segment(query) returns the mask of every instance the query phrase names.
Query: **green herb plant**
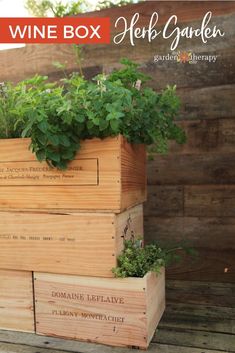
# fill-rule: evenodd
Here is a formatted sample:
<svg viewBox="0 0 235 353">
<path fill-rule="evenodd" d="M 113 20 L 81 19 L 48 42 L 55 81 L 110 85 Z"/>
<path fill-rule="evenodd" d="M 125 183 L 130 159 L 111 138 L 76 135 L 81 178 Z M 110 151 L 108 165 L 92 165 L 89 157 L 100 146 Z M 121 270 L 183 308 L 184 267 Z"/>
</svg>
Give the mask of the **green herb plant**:
<svg viewBox="0 0 235 353">
<path fill-rule="evenodd" d="M 167 152 L 168 140 L 175 140 L 179 143 L 185 142 L 185 135 L 183 131 L 174 121 L 177 116 L 180 104 L 177 96 L 175 87 L 168 87 L 159 93 L 146 86 L 147 77 L 139 69 L 137 64 L 126 59 L 122 61 L 125 67 L 114 71 L 109 75 L 100 74 L 91 81 L 87 81 L 78 72 L 62 79 L 60 83 L 49 83 L 47 77 L 37 75 L 31 79 L 20 82 L 15 86 L 6 84 L 0 92 L 0 134 L 1 138 L 20 137 L 31 137 L 30 147 L 39 161 L 45 161 L 52 167 L 65 169 L 70 161 L 74 159 L 82 140 L 94 138 L 102 138 L 122 134 L 131 143 L 141 143 L 151 146 L 151 150 L 155 152 Z"/>
<path fill-rule="evenodd" d="M 194 250 L 183 245 L 172 248 L 167 248 L 163 249 L 156 244 L 150 244 L 143 247 L 141 241 L 131 239 L 133 240 L 126 240 L 124 243 L 124 249 L 118 258 L 118 263 L 117 267 L 113 268 L 112 271 L 116 277 L 144 277 L 146 273 L 150 271 L 154 272 L 159 273 L 162 267 L 166 267 L 175 262 L 180 260 L 179 251 L 183 251 L 188 254 L 195 256 L 197 254 Z"/>
</svg>

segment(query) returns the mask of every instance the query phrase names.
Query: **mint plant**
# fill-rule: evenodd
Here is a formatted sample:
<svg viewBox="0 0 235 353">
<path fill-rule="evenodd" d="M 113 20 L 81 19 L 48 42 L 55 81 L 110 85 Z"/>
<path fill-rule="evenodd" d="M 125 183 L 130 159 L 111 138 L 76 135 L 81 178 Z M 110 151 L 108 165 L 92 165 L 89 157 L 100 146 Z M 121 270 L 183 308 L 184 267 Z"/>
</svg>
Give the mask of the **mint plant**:
<svg viewBox="0 0 235 353">
<path fill-rule="evenodd" d="M 175 121 L 179 108 L 179 100 L 175 91 L 175 87 L 169 87 L 158 93 L 150 88 L 146 87 L 147 77 L 139 70 L 138 65 L 126 59 L 122 61 L 124 68 L 113 72 L 109 75 L 100 74 L 91 81 L 87 81 L 76 72 L 57 83 L 49 83 L 47 77 L 38 75 L 28 80 L 23 81 L 14 86 L 10 84 L 4 85 L 0 90 L 0 137 L 4 138 L 17 137 L 27 137 L 31 138 L 30 148 L 39 161 L 45 161 L 52 167 L 65 169 L 70 161 L 74 159 L 82 140 L 93 138 L 102 138 L 122 134 L 131 143 L 142 143 L 151 146 L 152 151 L 167 152 L 168 141 L 173 139 L 180 143 L 185 142 L 185 135 L 182 129 L 176 125 Z M 140 90 L 136 84 L 141 82 Z"/>
</svg>

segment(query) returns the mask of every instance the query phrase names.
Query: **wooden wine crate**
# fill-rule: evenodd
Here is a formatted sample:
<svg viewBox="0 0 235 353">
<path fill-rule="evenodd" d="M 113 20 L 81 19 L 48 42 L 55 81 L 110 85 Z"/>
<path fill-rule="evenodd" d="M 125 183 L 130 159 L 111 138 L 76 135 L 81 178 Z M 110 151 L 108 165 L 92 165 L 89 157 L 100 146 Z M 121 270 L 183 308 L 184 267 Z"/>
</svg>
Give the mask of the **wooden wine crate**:
<svg viewBox="0 0 235 353">
<path fill-rule="evenodd" d="M 117 257 L 123 248 L 123 240 L 134 236 L 137 237 L 143 235 L 143 205 L 138 205 L 119 214 L 111 213 L 74 213 L 62 214 L 18 212 L 0 212 L 0 247 L 1 251 L 0 262 L 0 268 L 67 274 L 112 277 L 111 269 L 116 266 Z"/>
<path fill-rule="evenodd" d="M 0 329 L 12 330 L 30 332 L 35 332 L 34 319 L 33 287 L 32 272 L 14 271 L 4 270 L 0 270 Z"/>
<path fill-rule="evenodd" d="M 146 154 L 144 145 L 131 145 L 121 136 L 103 139 L 94 139 L 83 141 L 80 149 L 75 160 L 70 163 L 66 172 L 51 168 L 45 163 L 39 163 L 28 148 L 30 143 L 30 139 L 14 139 L 0 140 L 0 209 L 18 209 L 65 210 L 105 210 L 117 213 L 131 206 L 142 203 L 146 200 Z"/>
<path fill-rule="evenodd" d="M 143 278 L 127 278 L 121 279 L 113 278 L 107 279 L 103 278 L 56 275 L 41 273 L 34 273 L 36 324 L 36 333 L 44 335 L 57 336 L 117 346 L 132 346 L 144 349 L 148 347 L 157 325 L 163 313 L 165 306 L 165 276 L 164 268 L 159 276 L 150 272 Z"/>
</svg>

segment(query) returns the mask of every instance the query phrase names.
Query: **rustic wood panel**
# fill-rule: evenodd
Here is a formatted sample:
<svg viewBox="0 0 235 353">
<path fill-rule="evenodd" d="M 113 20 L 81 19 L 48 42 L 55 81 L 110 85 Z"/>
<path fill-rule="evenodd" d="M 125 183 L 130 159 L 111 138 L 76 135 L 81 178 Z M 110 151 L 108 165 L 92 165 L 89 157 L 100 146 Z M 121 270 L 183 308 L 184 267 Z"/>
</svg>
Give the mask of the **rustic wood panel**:
<svg viewBox="0 0 235 353">
<path fill-rule="evenodd" d="M 217 349 L 223 351 L 234 352 L 235 342 L 235 336 L 227 334 L 222 333 L 218 333 L 208 332 L 196 330 L 190 330 L 175 328 L 163 328 L 165 329 L 160 329 L 156 332 L 153 341 L 163 344 L 166 343 L 176 345 L 180 344 L 186 346 L 186 347 L 190 346 L 193 341 L 193 345 L 204 350 L 205 346 L 208 349 Z"/>
<path fill-rule="evenodd" d="M 53 61 L 67 62 L 67 67 L 69 71 L 78 68 L 72 45 L 59 45 L 28 45 L 24 48 L 14 49 L 10 51 L 2 51 L 0 57 L 0 75 L 2 80 L 11 80 L 16 81 L 30 76 L 36 73 L 58 75 L 52 65 Z M 160 15 L 158 25 L 162 26 L 171 14 L 177 14 L 181 26 L 189 25 L 193 20 L 198 27 L 204 14 L 213 8 L 214 22 L 225 30 L 227 34 L 232 41 L 233 27 L 232 25 L 234 20 L 232 15 L 235 11 L 234 3 L 225 1 L 222 5 L 217 2 L 212 2 L 208 3 L 204 1 L 194 2 L 190 4 L 186 1 L 177 3 L 173 2 L 161 3 L 151 2 L 150 1 L 125 7 L 125 17 L 130 20 L 134 13 L 139 12 L 140 16 L 139 27 L 146 26 L 153 11 L 158 11 Z M 134 47 L 130 52 L 130 46 L 123 45 L 119 46 L 112 44 L 108 45 L 90 46 L 84 46 L 84 50 L 85 59 L 83 63 L 84 66 L 98 66 L 108 61 L 113 64 L 119 62 L 119 58 L 127 56 L 133 59 L 141 61 L 144 58 L 149 58 L 156 54 L 155 46 L 149 45 L 145 41 L 141 40 L 137 44 L 138 50 Z M 123 16 L 123 8 L 115 8 L 88 14 L 92 16 L 109 16 L 113 26 L 117 17 Z M 192 40 L 189 44 L 188 40 L 183 40 L 180 46 L 180 50 L 190 50 L 196 48 L 202 52 L 204 49 L 204 45 L 200 44 L 200 40 L 197 38 Z M 218 38 L 212 43 L 216 43 L 216 48 L 211 45 L 207 46 L 207 50 L 231 47 L 222 39 Z M 169 40 L 164 40 L 158 37 L 158 53 L 165 53 L 169 45 Z M 15 66 L 15 57 L 19 58 Z M 218 72 L 214 74 L 222 77 Z M 83 14 L 82 16 L 87 16 L 87 14 Z M 92 57 L 92 64 L 90 59 Z"/>
<path fill-rule="evenodd" d="M 180 154 L 176 155 L 172 154 L 166 155 L 155 155 L 152 161 L 149 161 L 147 166 L 148 170 L 147 177 L 148 175 L 148 183 L 151 185 L 159 184 L 164 185 L 170 184 L 177 185 L 208 184 L 234 184 L 235 174 L 234 153 L 220 153 L 216 154 L 206 153 L 201 153 L 199 154 Z"/>
<path fill-rule="evenodd" d="M 233 142 L 227 143 L 225 148 L 225 142 L 220 138 L 224 133 L 224 129 L 222 125 L 221 127 L 220 121 L 224 121 L 219 119 L 203 120 L 199 120 L 187 121 L 180 121 L 176 124 L 181 127 L 185 132 L 187 139 L 185 144 L 178 144 L 174 141 L 169 142 L 169 153 L 174 154 L 189 154 L 212 153 L 217 153 L 222 151 L 227 152 L 231 152 L 231 146 L 234 147 Z M 229 121 L 228 125 L 235 125 L 235 119 L 225 119 L 227 123 Z"/>
<path fill-rule="evenodd" d="M 227 283 L 220 283 L 216 282 L 212 283 L 197 281 L 192 281 L 188 280 L 184 281 L 176 280 L 168 280 L 166 287 L 166 293 L 167 303 L 178 304 L 180 303 L 185 304 L 190 304 L 204 306 L 214 306 L 221 307 L 234 308 L 235 304 L 235 284 Z"/>
<path fill-rule="evenodd" d="M 182 186 L 155 185 L 148 185 L 148 194 L 147 201 L 145 204 L 145 216 L 183 216 L 184 199 L 183 195 L 184 191 Z"/>
<path fill-rule="evenodd" d="M 11 269 L 16 269 L 30 271 L 40 271 L 52 273 L 71 274 L 108 277 L 113 277 L 112 268 L 116 266 L 117 258 L 123 247 L 123 239 L 124 233 L 126 238 L 143 236 L 143 211 L 142 206 L 137 206 L 118 215 L 111 213 L 82 213 L 64 214 L 5 212 L 0 212 L 0 245 L 1 251 L 0 264 L 0 268 Z M 128 227 L 131 219 L 131 229 Z"/>
<path fill-rule="evenodd" d="M 225 151 L 226 152 L 231 152 L 231 145 L 234 149 L 235 143 L 231 138 L 230 141 L 226 142 L 221 138 L 225 132 L 226 127 L 220 126 L 220 121 L 224 121 L 219 119 L 209 120 L 199 120 L 188 121 L 181 121 L 176 123 L 185 131 L 187 138 L 186 144 L 178 144 L 172 140 L 169 144 L 169 152 L 172 154 L 197 154 L 211 152 L 209 153 Z M 226 121 L 228 125 L 235 125 L 235 119 L 227 119 Z"/>
<path fill-rule="evenodd" d="M 188 304 L 172 304 L 168 302 L 167 304 L 167 308 L 161 321 L 159 328 L 167 328 L 172 327 L 183 329 L 199 330 L 217 332 L 231 334 L 235 334 L 235 309 L 227 307 L 208 306 Z"/>
<path fill-rule="evenodd" d="M 20 344 L 0 342 L 1 353 L 67 353 L 76 352 L 85 353 L 89 352 L 104 353 L 131 353 L 133 349 L 124 348 L 120 348 L 116 349 L 114 347 L 104 346 L 96 344 L 92 344 L 92 348 L 90 343 L 77 342 L 55 338 L 47 337 L 39 337 L 32 345 L 25 345 L 24 341 Z M 198 348 L 178 346 L 164 344 L 152 343 L 149 349 L 150 352 L 155 353 L 202 353 L 202 350 Z M 203 349 L 203 353 L 221 353 L 221 351 L 213 350 Z M 58 349 L 51 349 L 47 347 L 52 345 L 50 344 L 54 344 Z M 27 339 L 26 334 L 21 338 Z M 64 347 L 62 351 L 61 347 Z M 229 352 L 223 351 L 225 353 Z M 19 333 L 16 334 L 19 336 Z"/>
<path fill-rule="evenodd" d="M 230 151 L 234 153 L 235 149 L 235 118 L 233 119 L 221 119 L 219 122 L 219 146 L 220 146 L 222 150 L 227 152 Z"/>
<path fill-rule="evenodd" d="M 93 210 L 105 210 L 117 213 L 126 208 L 141 203 L 146 200 L 145 153 L 145 149 L 143 145 L 129 146 L 123 156 L 124 160 L 122 160 L 121 148 L 124 137 L 120 136 L 104 139 L 106 140 L 96 139 L 84 141 L 82 143 L 76 159 L 70 163 L 68 171 L 59 171 L 48 168 L 46 162 L 40 164 L 28 148 L 30 141 L 29 139 L 14 139 L 0 140 L 0 209 L 34 209 Z M 121 189 L 122 181 L 122 169 L 124 174 L 124 183 L 130 184 L 128 177 L 132 180 L 132 191 L 130 195 L 123 194 L 123 202 Z M 137 164 L 134 169 L 135 173 L 129 173 L 129 169 L 133 171 L 133 164 Z"/>
<path fill-rule="evenodd" d="M 152 337 L 154 330 L 163 313 L 165 300 L 164 292 L 165 282 L 164 269 L 161 274 L 148 273 L 144 278 L 136 278 L 112 279 L 70 276 L 54 275 L 39 273 L 34 273 L 35 284 L 36 333 L 45 334 L 83 340 L 91 342 L 101 343 L 120 346 L 134 346 L 143 348 L 147 348 L 149 341 Z M 158 310 L 154 311 L 157 305 Z"/>
<path fill-rule="evenodd" d="M 234 237 L 235 231 L 235 223 L 233 217 L 209 218 L 203 217 L 199 218 L 195 217 L 159 217 L 146 215 L 145 220 L 145 238 L 147 242 L 156 242 L 162 246 L 175 247 L 181 243 L 193 248 L 197 251 L 197 256 L 184 256 L 181 252 L 181 261 L 172 266 L 167 269 L 167 278 L 175 279 L 215 281 L 230 282 L 234 282 L 235 274 L 234 270 L 235 266 L 235 255 L 234 257 L 235 247 Z"/>
<path fill-rule="evenodd" d="M 235 316 L 234 309 L 225 307 L 209 306 L 204 307 L 200 305 L 184 304 L 169 304 L 168 302 L 167 309 L 161 322 L 160 327 L 173 327 L 187 329 L 195 329 L 200 330 L 217 332 L 224 333 L 235 334 Z"/>
<path fill-rule="evenodd" d="M 234 47 L 213 50 L 210 45 L 206 49 L 198 50 L 198 48 L 191 50 L 187 50 L 187 51 L 197 55 L 211 55 L 216 56 L 216 62 L 203 61 L 199 61 L 195 64 L 184 63 L 180 63 L 176 61 L 162 60 L 154 61 L 152 56 L 149 61 L 141 62 L 141 68 L 147 75 L 151 77 L 151 81 L 148 83 L 155 89 L 162 89 L 169 85 L 175 85 L 179 88 L 190 88 L 207 87 L 231 84 L 235 84 L 235 65 L 234 61 L 235 49 Z M 158 52 L 155 53 L 157 59 Z M 194 48 L 191 42 L 190 45 Z"/>
<path fill-rule="evenodd" d="M 151 2 L 141 2 L 137 4 L 133 5 L 128 5 L 123 8 L 117 7 L 110 9 L 105 9 L 99 12 L 95 11 L 90 13 L 91 16 L 101 17 L 105 16 L 109 16 L 113 25 L 115 18 L 123 15 L 125 9 L 125 18 L 130 19 L 133 15 L 133 13 L 137 12 L 144 15 L 140 19 L 139 23 L 140 27 L 145 26 L 148 24 L 149 17 L 153 11 L 160 11 L 159 24 L 164 24 L 169 17 L 169 13 L 176 14 L 179 18 L 179 22 L 186 22 L 195 20 L 202 17 L 206 13 L 204 12 L 210 11 L 213 6 L 213 16 L 221 16 L 227 14 L 231 14 L 235 12 L 235 6 L 230 1 L 226 1 L 222 4 L 217 1 L 211 1 L 209 5 L 205 0 L 195 2 L 185 1 L 174 1 L 161 2 L 157 3 Z M 87 16 L 87 14 L 80 14 L 75 17 L 83 17 Z"/>
<path fill-rule="evenodd" d="M 216 282 L 229 282 L 234 283 L 234 275 L 235 277 L 234 268 L 235 264 L 234 255 L 234 249 L 232 250 L 228 249 L 224 250 L 211 250 L 209 244 L 207 248 L 196 248 L 198 255 L 195 257 L 181 255 L 181 262 L 170 267 L 168 267 L 167 278 L 172 279 L 180 279 L 197 281 Z"/>
<path fill-rule="evenodd" d="M 3 329 L 31 332 L 34 332 L 34 314 L 33 293 L 32 272 L 13 271 L 3 270 L 1 268 L 0 273 L 0 328 Z"/>
<path fill-rule="evenodd" d="M 234 118 L 234 107 L 235 85 L 224 85 L 222 86 L 206 87 L 194 89 L 190 88 L 184 89 L 178 89 L 178 94 L 181 99 L 181 110 L 180 115 L 181 119 L 204 119 L 227 118 Z"/>
<path fill-rule="evenodd" d="M 215 185 L 204 185 L 200 186 L 185 186 L 185 190 L 184 195 L 185 198 L 184 211 L 185 216 L 208 217 L 233 217 L 235 214 L 235 185 L 227 185 L 223 186 Z"/>
<path fill-rule="evenodd" d="M 153 241 L 157 241 L 164 244 L 174 245 L 179 242 L 187 241 L 190 246 L 204 248 L 208 247 L 214 250 L 220 250 L 235 249 L 234 235 L 235 233 L 235 221 L 233 217 L 191 217 L 163 217 L 149 216 L 145 213 L 145 234 L 149 242 Z"/>
<path fill-rule="evenodd" d="M 182 145 L 172 142 L 169 145 L 169 152 L 172 154 L 187 154 L 216 153 L 234 153 L 235 147 L 235 118 L 229 119 L 217 119 L 186 121 L 180 121 L 176 123 L 182 127 L 185 131 L 187 138 L 186 143 Z"/>
</svg>

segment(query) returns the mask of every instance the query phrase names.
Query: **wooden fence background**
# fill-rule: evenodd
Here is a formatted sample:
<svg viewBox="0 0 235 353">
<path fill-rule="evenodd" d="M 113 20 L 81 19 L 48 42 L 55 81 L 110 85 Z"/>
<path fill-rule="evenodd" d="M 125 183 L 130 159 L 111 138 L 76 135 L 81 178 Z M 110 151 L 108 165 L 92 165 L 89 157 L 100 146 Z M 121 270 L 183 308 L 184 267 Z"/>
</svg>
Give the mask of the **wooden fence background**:
<svg viewBox="0 0 235 353">
<path fill-rule="evenodd" d="M 83 46 L 83 66 L 85 75 L 89 78 L 103 70 L 107 72 L 118 66 L 119 58 L 127 57 L 141 63 L 143 71 L 152 77 L 151 86 L 157 90 L 162 89 L 167 84 L 176 84 L 182 103 L 180 122 L 187 132 L 188 140 L 184 146 L 171 145 L 169 155 L 164 156 L 158 155 L 148 163 L 148 201 L 145 208 L 145 233 L 147 241 L 156 240 L 164 244 L 173 244 L 181 240 L 185 240 L 194 247 L 198 249 L 199 257 L 194 259 L 187 257 L 179 264 L 167 270 L 169 279 L 235 282 L 235 145 L 235 58 L 235 2 L 210 2 L 148 1 L 127 7 L 104 10 L 90 15 L 111 17 L 111 24 L 118 17 L 124 15 L 129 18 L 136 12 L 140 13 L 140 26 L 147 25 L 152 12 L 157 11 L 160 15 L 158 26 L 162 26 L 171 14 L 176 14 L 181 26 L 193 25 L 199 27 L 202 18 L 208 10 L 213 10 L 213 23 L 226 31 L 226 38 L 217 38 L 203 45 L 199 39 L 186 40 L 182 39 L 178 49 L 182 51 L 188 51 L 198 54 L 218 55 L 217 61 L 213 63 L 202 61 L 196 64 L 180 63 L 165 61 L 153 63 L 153 55 L 169 53 L 169 41 L 158 38 L 149 44 L 144 40 L 138 40 L 134 48 L 126 41 L 120 45 Z M 53 61 L 67 62 L 67 71 L 76 71 L 77 66 L 73 49 L 71 45 L 28 45 L 24 48 L 16 49 L 0 52 L 0 80 L 18 81 L 36 73 L 48 74 L 51 79 L 57 79 L 62 75 L 52 66 Z"/>
</svg>

